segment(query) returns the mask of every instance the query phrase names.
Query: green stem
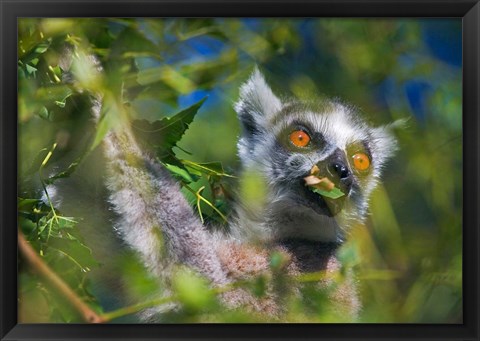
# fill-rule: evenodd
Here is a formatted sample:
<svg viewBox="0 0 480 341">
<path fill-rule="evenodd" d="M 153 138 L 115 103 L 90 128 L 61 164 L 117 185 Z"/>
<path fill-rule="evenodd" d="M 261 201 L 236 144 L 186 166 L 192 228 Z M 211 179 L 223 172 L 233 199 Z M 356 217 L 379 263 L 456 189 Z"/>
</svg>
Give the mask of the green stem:
<svg viewBox="0 0 480 341">
<path fill-rule="evenodd" d="M 200 193 L 205 187 L 201 187 L 198 191 L 194 191 L 192 188 L 187 185 L 183 183 L 183 186 L 189 191 L 196 196 L 197 204 L 197 208 L 199 211 L 200 216 L 203 223 L 203 218 L 200 207 L 199 202 L 199 201 L 203 201 L 204 202 L 209 206 L 226 222 L 228 221 L 226 217 L 222 213 L 222 212 L 217 209 L 212 203 L 203 197 Z"/>
<path fill-rule="evenodd" d="M 144 302 L 125 307 L 107 313 L 101 314 L 101 318 L 104 322 L 108 322 L 115 319 L 128 315 L 136 313 L 145 309 L 150 308 L 161 305 L 174 302 L 178 299 L 174 296 L 169 296 L 171 297 L 166 297 L 158 299 L 151 300 Z"/>
</svg>

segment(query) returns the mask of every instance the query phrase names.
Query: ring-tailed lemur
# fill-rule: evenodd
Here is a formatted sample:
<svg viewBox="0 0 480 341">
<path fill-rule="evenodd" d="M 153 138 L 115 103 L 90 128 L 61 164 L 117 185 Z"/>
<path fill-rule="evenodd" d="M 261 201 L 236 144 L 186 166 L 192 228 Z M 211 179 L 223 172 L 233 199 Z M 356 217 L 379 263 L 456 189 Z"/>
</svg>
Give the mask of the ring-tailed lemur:
<svg viewBox="0 0 480 341">
<path fill-rule="evenodd" d="M 214 286 L 222 286 L 240 279 L 269 271 L 269 255 L 273 250 L 281 252 L 289 259 L 284 271 L 293 274 L 322 270 L 335 271 L 340 267 L 335 253 L 352 223 L 364 220 L 368 204 L 368 198 L 379 179 L 382 167 L 395 148 L 395 141 L 387 127 L 370 127 L 358 115 L 355 109 L 337 101 L 303 102 L 292 100 L 282 101 L 273 93 L 257 68 L 240 90 L 240 97 L 235 106 L 242 128 L 238 149 L 245 172 L 254 171 L 262 180 L 266 196 L 260 206 L 258 201 L 252 209 L 245 200 L 237 207 L 235 220 L 231 225 L 229 235 L 211 231 L 204 226 L 180 191 L 180 186 L 162 165 L 140 148 L 128 126 L 108 133 L 104 139 L 104 152 L 108 165 L 107 186 L 110 192 L 110 201 L 119 218 L 117 227 L 126 243 L 140 254 L 147 267 L 158 276 L 168 276 L 169 265 L 176 263 L 187 265 L 209 279 Z M 274 297 L 257 298 L 241 288 L 224 294 L 223 299 L 230 306 L 246 305 L 260 311 L 278 315 L 282 310 Z M 336 291 L 333 297 L 354 316 L 360 307 L 354 284 L 350 281 Z M 343 195 L 336 199 L 316 193 L 308 185 L 313 180 L 316 185 L 325 179 Z M 93 108 L 94 114 L 98 119 L 101 109 L 101 96 L 97 96 Z"/>
</svg>

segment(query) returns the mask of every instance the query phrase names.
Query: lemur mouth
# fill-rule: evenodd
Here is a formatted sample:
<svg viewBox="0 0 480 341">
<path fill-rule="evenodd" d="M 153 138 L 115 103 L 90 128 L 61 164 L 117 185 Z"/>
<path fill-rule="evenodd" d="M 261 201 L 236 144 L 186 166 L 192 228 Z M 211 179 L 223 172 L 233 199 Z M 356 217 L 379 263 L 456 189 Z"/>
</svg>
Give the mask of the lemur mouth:
<svg viewBox="0 0 480 341">
<path fill-rule="evenodd" d="M 301 188 L 302 196 L 305 200 L 301 204 L 313 210 L 317 213 L 321 215 L 325 215 L 329 217 L 333 217 L 340 213 L 344 206 L 346 198 L 346 196 L 335 199 L 324 197 L 316 193 L 312 192 L 309 188 L 304 185 L 303 179 L 301 179 Z"/>
<path fill-rule="evenodd" d="M 318 212 L 314 207 L 320 207 L 323 212 L 322 213 L 332 217 L 338 214 L 343 208 L 345 201 L 345 193 L 339 188 L 340 184 L 340 179 L 334 178 L 334 182 L 328 175 L 321 175 L 323 173 L 317 165 L 314 165 L 310 171 L 310 173 L 303 178 L 304 186 L 307 190 L 303 193 L 307 198 L 306 202 L 308 206 Z M 329 175 L 332 175 L 330 171 Z"/>
</svg>

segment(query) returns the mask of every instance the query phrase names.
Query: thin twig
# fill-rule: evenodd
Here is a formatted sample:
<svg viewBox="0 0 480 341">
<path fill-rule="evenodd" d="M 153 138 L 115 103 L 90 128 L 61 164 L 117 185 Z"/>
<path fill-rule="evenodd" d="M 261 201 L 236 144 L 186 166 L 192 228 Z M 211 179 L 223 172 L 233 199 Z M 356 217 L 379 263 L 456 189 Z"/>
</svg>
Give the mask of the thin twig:
<svg viewBox="0 0 480 341">
<path fill-rule="evenodd" d="M 81 315 L 85 322 L 94 323 L 101 323 L 106 321 L 95 312 L 84 302 L 78 296 L 49 266 L 45 263 L 27 241 L 19 229 L 18 236 L 18 244 L 19 250 L 24 259 L 29 263 L 30 267 L 46 280 L 60 292 Z"/>
<path fill-rule="evenodd" d="M 108 322 L 117 318 L 132 314 L 137 313 L 147 308 L 152 308 L 160 305 L 169 304 L 175 304 L 179 302 L 178 296 L 173 295 L 172 296 L 164 297 L 157 299 L 150 300 L 125 307 L 105 313 L 101 315 L 103 322 Z M 211 293 L 215 295 L 220 295 L 224 293 L 228 292 L 244 285 L 249 282 L 247 280 L 243 280 L 228 284 L 223 286 L 210 289 Z"/>
<path fill-rule="evenodd" d="M 147 308 L 150 308 L 165 304 L 177 302 L 178 298 L 171 296 L 173 297 L 166 297 L 148 301 L 121 308 L 116 310 L 105 313 L 101 315 L 103 322 L 108 322 L 117 318 L 137 313 Z"/>
</svg>

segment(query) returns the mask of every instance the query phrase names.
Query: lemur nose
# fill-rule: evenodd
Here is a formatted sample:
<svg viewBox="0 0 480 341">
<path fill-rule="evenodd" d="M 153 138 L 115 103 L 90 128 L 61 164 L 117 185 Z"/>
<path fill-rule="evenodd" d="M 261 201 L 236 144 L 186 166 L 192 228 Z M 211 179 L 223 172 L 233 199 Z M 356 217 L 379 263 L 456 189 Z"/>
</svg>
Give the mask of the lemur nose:
<svg viewBox="0 0 480 341">
<path fill-rule="evenodd" d="M 340 179 L 345 179 L 349 177 L 350 173 L 348 168 L 343 164 L 339 162 L 332 162 L 332 163 L 328 165 L 328 170 L 332 175 L 334 174 L 338 175 Z"/>
<path fill-rule="evenodd" d="M 327 158 L 316 164 L 323 176 L 328 176 L 330 179 L 343 193 L 348 194 L 350 191 L 354 181 L 354 174 L 349 170 L 348 163 L 345 157 L 345 153 L 341 149 L 337 149 Z"/>
</svg>

